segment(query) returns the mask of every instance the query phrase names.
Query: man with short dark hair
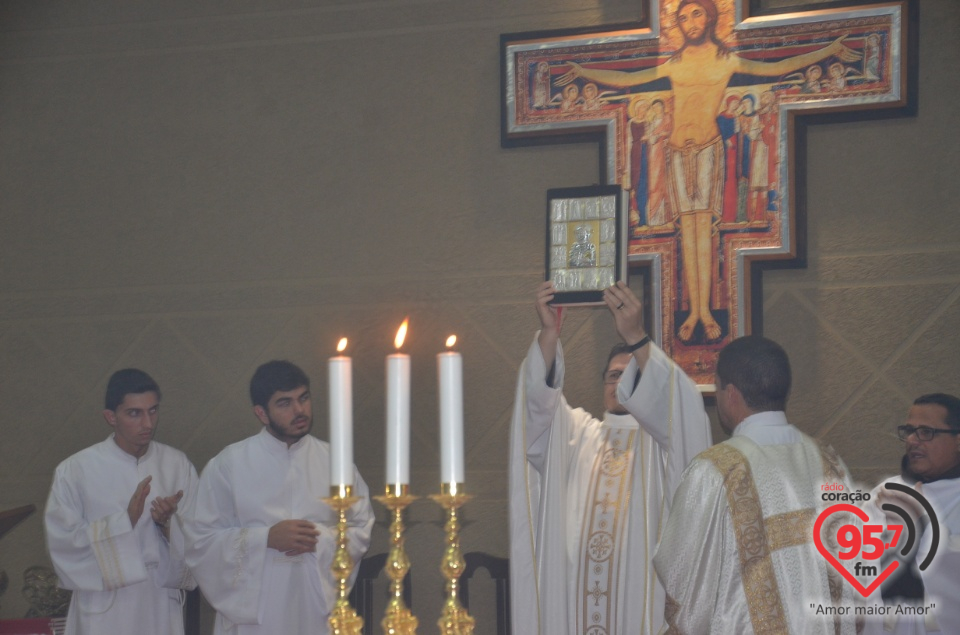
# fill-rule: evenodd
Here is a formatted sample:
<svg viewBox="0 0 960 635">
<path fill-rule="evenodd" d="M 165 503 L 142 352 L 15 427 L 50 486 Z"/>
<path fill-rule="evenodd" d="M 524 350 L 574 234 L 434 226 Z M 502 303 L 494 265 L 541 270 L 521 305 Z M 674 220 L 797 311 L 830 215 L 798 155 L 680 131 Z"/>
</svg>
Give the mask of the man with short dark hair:
<svg viewBox="0 0 960 635">
<path fill-rule="evenodd" d="M 160 389 L 154 380 L 144 371 L 130 368 L 115 372 L 108 381 L 103 416 L 114 431 L 109 438 L 66 459 L 57 467 L 44 515 L 48 549 L 62 587 L 73 591 L 66 625 L 66 634 L 129 633 L 167 635 L 184 633 L 181 590 L 197 586 L 184 563 L 184 542 L 176 511 L 193 500 L 198 482 L 195 469 L 183 452 L 153 440 L 159 419 Z M 147 501 L 152 492 L 154 496 L 147 515 Z"/>
<path fill-rule="evenodd" d="M 960 633 L 960 484 L 960 398 L 945 393 L 931 393 L 917 398 L 909 410 L 906 423 L 897 428 L 898 437 L 905 443 L 905 454 L 901 462 L 901 475 L 888 479 L 875 491 L 872 500 L 871 517 L 884 519 L 881 506 L 886 503 L 896 504 L 910 515 L 917 528 L 917 548 L 908 554 L 900 566 L 870 599 L 877 603 L 886 602 L 891 608 L 886 617 L 869 620 L 865 632 L 871 634 L 922 635 L 928 633 Z M 887 483 L 894 483 L 914 488 L 929 502 L 937 516 L 939 537 L 936 553 L 924 571 L 919 570 L 918 564 L 926 560 L 932 548 L 933 533 L 929 516 L 909 495 L 882 487 Z M 927 613 L 920 615 L 896 611 L 896 606 L 934 607 Z M 903 524 L 902 519 L 890 516 L 888 524 Z"/>
<path fill-rule="evenodd" d="M 337 513 L 321 500 L 330 496 L 330 445 L 310 435 L 313 422 L 309 378 L 300 368 L 288 361 L 272 361 L 258 367 L 251 380 L 250 391 L 254 414 L 263 426 L 260 433 L 225 448 L 203 469 L 196 504 L 184 514 L 188 542 L 187 560 L 207 599 L 216 610 L 215 635 L 325 635 L 328 631 L 328 619 L 339 591 L 330 569 L 337 547 Z M 347 511 L 349 552 L 356 568 L 368 547 L 374 519 L 365 483 L 354 467 L 354 494 L 360 500 Z"/>
<path fill-rule="evenodd" d="M 513 633 L 528 635 L 573 635 L 603 633 L 655 634 L 663 623 L 664 594 L 653 573 L 650 560 L 683 468 L 697 453 L 710 446 L 710 427 L 697 386 L 650 339 L 642 326 L 642 305 L 622 281 L 604 291 L 603 296 L 623 343 L 613 347 L 602 377 L 605 412 L 602 422 L 581 409 L 569 407 L 562 393 L 565 370 L 561 342 L 559 309 L 551 305 L 556 289 L 547 281 L 537 291 L 536 308 L 542 326 L 520 370 L 511 435 L 510 462 L 511 581 Z"/>
<path fill-rule="evenodd" d="M 716 372 L 716 400 L 721 425 L 732 437 L 697 456 L 684 473 L 653 563 L 667 593 L 666 618 L 670 633 L 698 634 L 765 633 L 783 635 L 855 634 L 854 593 L 818 552 L 813 541 L 813 524 L 826 505 L 821 495 L 825 485 L 850 490 L 846 468 L 836 455 L 789 424 L 784 411 L 792 382 L 788 355 L 777 343 L 757 335 L 735 339 L 720 352 Z M 843 616 L 818 614 L 812 607 L 848 607 Z"/>
</svg>

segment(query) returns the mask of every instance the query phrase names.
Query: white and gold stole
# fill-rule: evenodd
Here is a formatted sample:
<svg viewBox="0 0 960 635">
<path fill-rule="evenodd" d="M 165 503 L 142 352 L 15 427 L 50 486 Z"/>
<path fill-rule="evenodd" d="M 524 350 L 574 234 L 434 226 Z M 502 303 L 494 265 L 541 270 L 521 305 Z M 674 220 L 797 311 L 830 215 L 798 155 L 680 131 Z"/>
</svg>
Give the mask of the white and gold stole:
<svg viewBox="0 0 960 635">
<path fill-rule="evenodd" d="M 634 459 L 634 447 L 638 429 L 606 428 L 601 450 L 591 471 L 591 479 L 578 552 L 581 556 L 577 578 L 578 597 L 576 633 L 618 633 L 622 626 L 616 623 L 619 612 L 617 605 L 618 595 L 616 585 L 621 576 L 620 568 L 625 554 L 623 547 L 626 536 Z"/>
</svg>

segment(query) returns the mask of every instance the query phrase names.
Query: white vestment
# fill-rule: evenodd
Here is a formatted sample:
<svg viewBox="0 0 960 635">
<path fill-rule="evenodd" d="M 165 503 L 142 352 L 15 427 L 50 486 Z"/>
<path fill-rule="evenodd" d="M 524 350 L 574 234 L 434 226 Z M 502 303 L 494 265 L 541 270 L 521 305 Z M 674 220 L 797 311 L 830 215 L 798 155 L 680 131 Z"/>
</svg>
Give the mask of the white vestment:
<svg viewBox="0 0 960 635">
<path fill-rule="evenodd" d="M 330 451 L 328 443 L 307 435 L 290 446 L 269 434 L 265 427 L 259 434 L 229 446 L 209 462 L 202 472 L 195 507 L 185 512 L 184 522 L 187 539 L 187 561 L 207 600 L 217 611 L 214 633 L 236 635 L 323 635 L 328 633 L 328 618 L 337 597 L 337 583 L 330 570 L 336 550 L 338 513 L 321 500 L 330 496 Z M 361 499 L 347 511 L 349 552 L 355 566 L 349 582 L 356 576 L 356 568 L 367 550 L 374 518 L 366 485 L 354 467 L 354 495 Z M 297 519 L 314 522 L 320 534 L 315 552 L 290 557 L 267 546 L 268 530 L 279 521 Z"/>
<path fill-rule="evenodd" d="M 891 601 L 886 604 L 892 609 L 886 617 L 868 617 L 864 635 L 878 635 L 886 633 L 897 635 L 925 635 L 929 633 L 960 634 L 960 479 L 943 479 L 921 485 L 921 493 L 930 503 L 937 515 L 939 528 L 939 541 L 936 553 L 925 571 L 919 571 L 918 564 L 924 562 L 930 551 L 932 543 L 932 532 L 929 526 L 923 528 L 919 538 L 919 544 L 912 566 L 923 582 L 925 596 L 922 602 Z M 935 604 L 935 609 L 924 615 L 896 614 L 898 605 L 907 606 L 920 605 L 926 607 Z M 870 510 L 871 517 L 883 522 L 883 512 L 877 507 L 879 486 L 871 498 L 874 509 Z M 879 589 L 868 600 L 868 605 L 884 604 Z M 901 476 L 885 480 L 914 487 L 914 483 L 907 483 Z M 904 544 L 902 539 L 897 545 Z"/>
<path fill-rule="evenodd" d="M 851 491 L 846 469 L 837 457 L 788 423 L 783 412 L 761 412 L 746 418 L 735 430 L 732 438 L 697 456 L 684 473 L 653 564 L 667 592 L 667 633 L 736 635 L 757 634 L 827 635 L 855 633 L 854 607 L 860 595 L 834 572 L 813 544 L 813 525 L 822 510 L 834 503 L 823 501 L 824 484 L 842 483 L 845 491 Z M 830 608 L 847 606 L 849 615 L 835 621 L 835 616 L 825 611 L 817 616 L 816 607 Z"/>
<path fill-rule="evenodd" d="M 171 518 L 169 542 L 151 518 L 150 503 L 158 496 L 169 497 L 183 490 L 180 510 L 194 498 L 197 485 L 196 470 L 181 451 L 157 442 L 150 443 L 145 454 L 138 459 L 120 448 L 112 437 L 75 454 L 57 466 L 44 517 L 48 549 L 62 587 L 73 591 L 65 631 L 67 635 L 137 634 L 142 635 L 182 635 L 184 628 L 182 614 L 183 589 L 193 589 L 196 585 L 184 562 L 184 542 L 178 518 Z M 138 483 L 151 475 L 150 490 L 142 515 L 132 528 L 127 509 Z"/>
<path fill-rule="evenodd" d="M 650 562 L 683 467 L 711 443 L 709 422 L 697 386 L 654 344 L 636 390 L 637 366 L 633 356 L 622 376 L 616 395 L 632 415 L 607 414 L 602 422 L 581 409 L 572 409 L 561 395 L 565 363 L 558 343 L 551 388 L 540 346 L 535 339 L 520 370 L 511 433 L 510 451 L 511 601 L 513 633 L 527 635 L 655 633 L 662 624 L 664 597 Z"/>
</svg>

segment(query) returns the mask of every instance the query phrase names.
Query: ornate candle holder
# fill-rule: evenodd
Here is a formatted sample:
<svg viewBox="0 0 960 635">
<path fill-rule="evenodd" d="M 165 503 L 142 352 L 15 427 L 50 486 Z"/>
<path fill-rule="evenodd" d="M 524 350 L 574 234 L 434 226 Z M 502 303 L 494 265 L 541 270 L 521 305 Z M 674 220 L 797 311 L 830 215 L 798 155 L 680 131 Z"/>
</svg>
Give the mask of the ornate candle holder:
<svg viewBox="0 0 960 635">
<path fill-rule="evenodd" d="M 440 569 L 446 580 L 446 589 L 447 597 L 438 624 L 441 635 L 472 635 L 475 621 L 461 605 L 458 596 L 458 581 L 465 567 L 465 562 L 460 551 L 458 509 L 472 497 L 463 492 L 463 483 L 441 483 L 441 494 L 430 497 L 448 512 L 448 517 L 444 527 L 446 535 L 446 547 Z"/>
<path fill-rule="evenodd" d="M 337 511 L 339 515 L 337 528 L 338 532 L 337 548 L 331 568 L 334 577 L 338 582 L 338 597 L 329 619 L 330 631 L 331 635 L 360 635 L 363 624 L 363 618 L 359 617 L 349 603 L 348 596 L 347 581 L 353 569 L 354 563 L 349 553 L 348 548 L 346 511 L 360 499 L 354 496 L 351 485 L 340 485 L 330 487 L 331 497 L 323 499 L 326 504 Z"/>
<path fill-rule="evenodd" d="M 404 548 L 404 537 L 403 510 L 418 497 L 409 494 L 408 485 L 404 484 L 387 485 L 385 495 L 374 497 L 392 512 L 393 518 L 389 529 L 391 542 L 391 546 L 385 568 L 386 573 L 391 580 L 390 591 L 391 596 L 381 623 L 384 635 L 415 635 L 418 621 L 405 604 L 403 598 L 404 579 L 411 566 Z"/>
</svg>

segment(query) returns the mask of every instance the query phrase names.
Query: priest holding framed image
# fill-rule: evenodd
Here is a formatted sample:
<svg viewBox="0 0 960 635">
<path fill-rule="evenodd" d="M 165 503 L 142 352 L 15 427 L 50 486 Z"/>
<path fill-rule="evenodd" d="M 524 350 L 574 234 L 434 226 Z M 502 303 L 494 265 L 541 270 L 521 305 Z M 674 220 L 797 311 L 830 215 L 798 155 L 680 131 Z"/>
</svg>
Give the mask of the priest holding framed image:
<svg viewBox="0 0 960 635">
<path fill-rule="evenodd" d="M 657 633 L 663 624 L 665 594 L 650 564 L 682 472 L 691 459 L 711 445 L 710 425 L 697 386 L 650 338 L 642 324 L 642 303 L 622 280 L 596 291 L 561 292 L 549 277 L 535 292 L 535 307 L 541 326 L 519 371 L 510 442 L 511 607 L 513 633 L 561 635 L 589 632 Z M 568 404 L 563 395 L 564 359 L 560 343 L 561 323 L 558 302 L 573 298 L 579 304 L 589 294 L 595 294 L 610 312 L 622 343 L 615 346 L 601 375 L 605 412 L 601 420 Z"/>
</svg>

